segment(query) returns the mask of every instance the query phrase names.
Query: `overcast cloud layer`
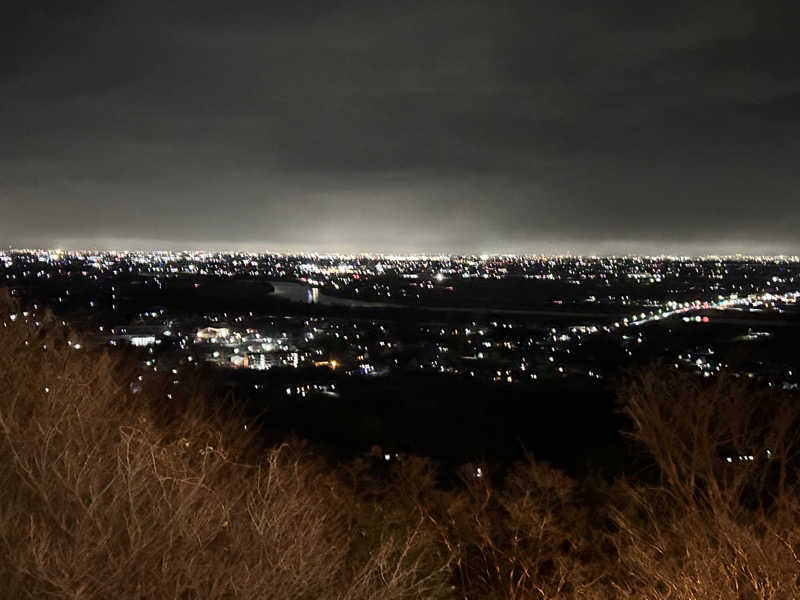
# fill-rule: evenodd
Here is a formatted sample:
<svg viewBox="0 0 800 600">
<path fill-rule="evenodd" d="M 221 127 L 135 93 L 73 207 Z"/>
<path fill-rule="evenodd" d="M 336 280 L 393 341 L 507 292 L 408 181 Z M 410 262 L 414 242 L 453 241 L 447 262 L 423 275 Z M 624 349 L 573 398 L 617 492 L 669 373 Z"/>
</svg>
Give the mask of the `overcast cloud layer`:
<svg viewBox="0 0 800 600">
<path fill-rule="evenodd" d="M 800 252 L 800 178 L 798 141 L 800 132 L 800 3 L 723 0 L 678 2 L 368 2 L 114 2 L 2 3 L 0 20 L 0 243 L 18 245 L 206 247 L 329 251 L 578 252 Z"/>
</svg>

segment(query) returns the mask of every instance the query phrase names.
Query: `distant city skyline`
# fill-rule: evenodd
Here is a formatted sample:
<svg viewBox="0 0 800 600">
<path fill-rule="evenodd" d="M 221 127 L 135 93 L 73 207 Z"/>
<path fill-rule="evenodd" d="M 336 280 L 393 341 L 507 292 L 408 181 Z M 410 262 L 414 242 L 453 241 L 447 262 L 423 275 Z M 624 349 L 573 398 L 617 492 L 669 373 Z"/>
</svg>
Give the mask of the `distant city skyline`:
<svg viewBox="0 0 800 600">
<path fill-rule="evenodd" d="M 200 257 L 211 255 L 233 256 L 240 255 L 263 256 L 285 256 L 343 260 L 360 257 L 391 261 L 404 261 L 416 259 L 443 259 L 468 258 L 486 262 L 508 258 L 529 259 L 610 259 L 695 260 L 711 260 L 717 258 L 748 261 L 754 259 L 762 259 L 768 262 L 800 262 L 800 254 L 771 252 L 659 252 L 642 253 L 638 252 L 542 252 L 524 251 L 460 252 L 426 251 L 386 252 L 363 250 L 337 251 L 306 249 L 279 249 L 269 248 L 210 246 L 175 247 L 151 241 L 132 246 L 118 245 L 59 245 L 55 246 L 29 245 L 8 245 L 0 249 L 0 258 L 16 254 L 33 252 L 44 255 L 58 255 L 84 257 L 95 254 L 105 256 L 119 256 L 130 255 L 178 257 L 182 255 Z"/>
<path fill-rule="evenodd" d="M 102 252 L 115 251 L 215 252 L 228 253 L 290 254 L 412 256 L 501 256 L 505 255 L 534 256 L 638 256 L 649 257 L 686 256 L 695 257 L 724 256 L 795 257 L 800 256 L 800 248 L 785 250 L 781 244 L 727 244 L 723 243 L 703 244 L 664 244 L 635 242 L 628 245 L 617 242 L 605 243 L 592 242 L 584 243 L 550 243 L 526 246 L 506 247 L 499 246 L 446 248 L 424 247 L 401 247 L 381 246 L 375 247 L 308 244 L 270 244 L 262 242 L 239 242 L 209 241 L 179 242 L 151 239 L 126 239 L 118 240 L 96 239 L 69 239 L 46 243 L 5 243 L 2 248 L 14 250 L 25 249 L 60 250 L 71 252 L 94 251 Z"/>
<path fill-rule="evenodd" d="M 211 2 L 4 3 L 0 11 L 0 239 L 1 247 L 194 248 L 288 252 L 643 254 L 800 254 L 800 151 L 800 41 L 794 28 L 800 17 L 800 5 L 793 2 L 724 1 L 655 3 L 459 2 L 396 3 L 378 0 L 295 6 L 245 0 L 228 5 Z"/>
</svg>

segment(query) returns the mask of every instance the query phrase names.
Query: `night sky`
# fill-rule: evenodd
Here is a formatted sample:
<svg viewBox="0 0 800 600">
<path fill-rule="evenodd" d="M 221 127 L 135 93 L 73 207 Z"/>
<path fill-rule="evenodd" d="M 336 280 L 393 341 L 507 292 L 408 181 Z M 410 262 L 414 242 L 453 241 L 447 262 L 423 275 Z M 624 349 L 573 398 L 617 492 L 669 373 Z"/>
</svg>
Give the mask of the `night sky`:
<svg viewBox="0 0 800 600">
<path fill-rule="evenodd" d="M 800 2 L 715 0 L 655 2 L 492 1 L 480 2 L 140 2 L 6 2 L 0 3 L 0 244 L 5 245 L 223 248 L 284 251 L 651 253 L 800 252 Z"/>
</svg>

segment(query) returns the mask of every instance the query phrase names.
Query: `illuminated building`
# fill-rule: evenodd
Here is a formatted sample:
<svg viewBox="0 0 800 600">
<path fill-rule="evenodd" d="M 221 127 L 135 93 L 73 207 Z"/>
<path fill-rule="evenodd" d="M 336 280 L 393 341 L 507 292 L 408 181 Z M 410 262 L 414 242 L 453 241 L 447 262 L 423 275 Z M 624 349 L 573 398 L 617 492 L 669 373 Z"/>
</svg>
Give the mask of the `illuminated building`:
<svg viewBox="0 0 800 600">
<path fill-rule="evenodd" d="M 229 328 L 225 327 L 208 327 L 203 329 L 199 329 L 196 334 L 197 340 L 208 341 L 220 338 L 227 338 L 230 334 Z"/>
</svg>

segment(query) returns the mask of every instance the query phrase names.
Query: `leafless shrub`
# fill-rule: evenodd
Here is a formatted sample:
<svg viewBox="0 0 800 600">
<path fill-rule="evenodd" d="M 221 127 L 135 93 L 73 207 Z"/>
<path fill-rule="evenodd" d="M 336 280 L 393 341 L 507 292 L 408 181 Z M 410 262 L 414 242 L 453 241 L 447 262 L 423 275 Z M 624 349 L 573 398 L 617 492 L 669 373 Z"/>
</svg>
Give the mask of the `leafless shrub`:
<svg viewBox="0 0 800 600">
<path fill-rule="evenodd" d="M 9 296 L 0 296 L 0 596 L 12 598 L 149 598 L 404 599 L 408 598 L 601 599 L 610 598 L 779 600 L 800 597 L 800 500 L 798 496 L 799 398 L 755 389 L 723 377 L 709 382 L 655 368 L 632 377 L 621 391 L 622 406 L 632 423 L 631 437 L 652 456 L 657 475 L 597 485 L 590 502 L 583 490 L 595 484 L 577 481 L 529 456 L 498 485 L 486 465 L 464 467 L 461 487 L 440 489 L 433 463 L 413 456 L 397 462 L 388 476 L 375 476 L 367 463 L 355 462 L 335 468 L 320 461 L 309 446 L 297 440 L 262 450 L 234 413 L 210 409 L 202 385 L 188 378 L 177 389 L 165 378 L 147 376 L 135 395 L 129 384 L 141 374 L 137 365 L 101 352 L 74 349 L 74 335 L 51 317 L 25 318 Z"/>
<path fill-rule="evenodd" d="M 800 540 L 800 506 L 797 495 L 797 451 L 800 408 L 795 397 L 751 389 L 734 380 L 722 377 L 706 385 L 688 376 L 655 369 L 631 379 L 624 391 L 624 409 L 633 421 L 632 437 L 652 455 L 661 475 L 661 485 L 620 484 L 621 503 L 612 510 L 619 532 L 614 538 L 622 566 L 614 581 L 619 597 L 663 599 L 672 598 L 701 598 L 784 599 L 800 597 L 798 547 Z"/>
<path fill-rule="evenodd" d="M 200 410 L 193 386 L 183 386 L 173 399 L 187 411 L 163 424 L 150 404 L 130 392 L 131 370 L 104 353 L 84 354 L 66 343 L 66 331 L 52 320 L 10 320 L 7 315 L 16 310 L 6 298 L 7 309 L 0 315 L 0 468 L 0 584 L 4 597 L 35 598 L 414 598 L 442 596 L 448 588 L 444 574 L 433 577 L 424 521 L 393 531 L 383 528 L 363 543 L 354 513 L 354 490 L 301 444 L 285 444 L 266 452 L 259 462 L 243 461 L 239 449 L 247 435 L 236 422 L 216 423 Z M 355 552 L 356 543 L 367 547 L 367 552 Z M 156 380 L 149 392 L 162 389 Z"/>
<path fill-rule="evenodd" d="M 582 554 L 593 537 L 587 529 L 587 511 L 574 499 L 575 483 L 562 473 L 528 457 L 507 477 L 504 487 L 493 486 L 487 467 L 471 465 L 463 469 L 464 489 L 452 492 L 434 502 L 428 502 L 429 519 L 435 523 L 445 546 L 457 556 L 454 581 L 462 598 L 533 598 L 546 599 L 569 598 L 591 598 L 597 582 L 587 568 Z"/>
</svg>

